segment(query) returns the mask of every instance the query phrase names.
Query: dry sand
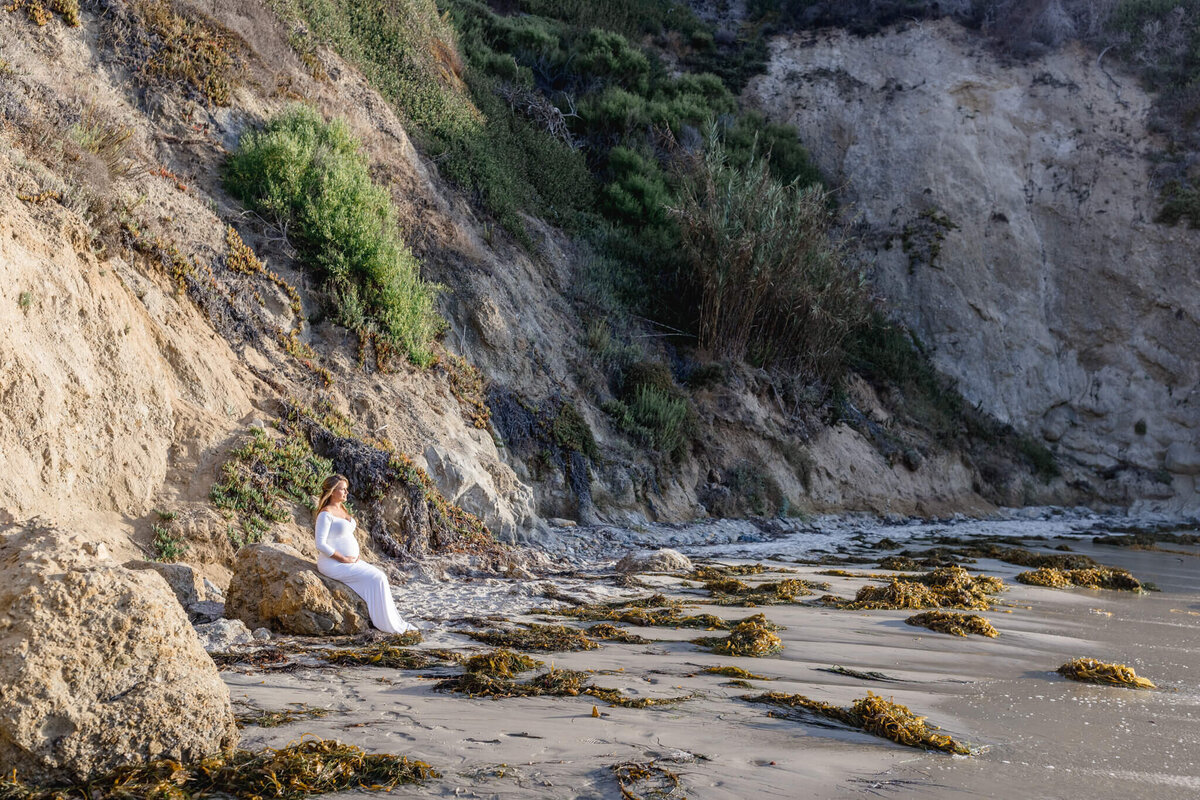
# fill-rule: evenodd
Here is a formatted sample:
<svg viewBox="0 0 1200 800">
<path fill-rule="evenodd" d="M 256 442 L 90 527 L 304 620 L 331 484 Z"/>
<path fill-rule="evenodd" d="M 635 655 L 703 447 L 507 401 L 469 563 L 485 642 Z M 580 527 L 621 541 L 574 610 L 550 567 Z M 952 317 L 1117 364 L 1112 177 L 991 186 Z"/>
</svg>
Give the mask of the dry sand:
<svg viewBox="0 0 1200 800">
<path fill-rule="evenodd" d="M 423 787 L 400 787 L 391 796 L 494 798 L 620 798 L 610 766 L 621 761 L 659 759 L 682 778 L 681 797 L 702 798 L 1012 797 L 1017 798 L 1192 798 L 1200 796 L 1200 593 L 1200 557 L 1092 546 L 1073 541 L 1072 548 L 1158 583 L 1164 591 L 1140 595 L 1094 590 L 1057 590 L 1012 584 L 998 608 L 984 613 L 1002 633 L 998 639 L 952 637 L 903 624 L 911 612 L 835 610 L 803 604 L 752 609 L 698 606 L 696 610 L 735 619 L 762 610 L 779 625 L 786 650 L 779 656 L 759 659 L 715 656 L 688 642 L 698 631 L 640 627 L 636 632 L 659 641 L 646 645 L 606 644 L 598 651 L 547 654 L 544 660 L 566 668 L 601 670 L 594 682 L 638 696 L 700 695 L 680 705 L 640 710 L 606 706 L 592 698 L 474 699 L 432 691 L 437 676 L 455 669 L 408 672 L 377 668 L 224 673 L 233 698 L 272 710 L 297 702 L 332 709 L 335 713 L 273 729 L 247 728 L 244 745 L 281 745 L 307 734 L 339 739 L 374 752 L 404 753 L 429 762 L 444 776 Z M 730 664 L 779 680 L 754 682 L 755 691 L 784 691 L 844 705 L 870 691 L 895 698 L 977 751 L 967 757 L 915 750 L 861 733 L 766 716 L 767 707 L 738 700 L 748 690 L 723 686 L 726 678 L 697 672 L 705 666 Z M 460 614 L 503 613 L 511 617 L 539 603 L 534 582 L 489 580 L 443 583 L 422 602 L 401 591 L 401 606 L 445 612 L 458 597 Z M 1069 682 L 1053 670 L 1076 655 L 1126 663 L 1162 687 L 1153 693 Z M 427 633 L 423 647 L 484 649 L 443 622 Z M 833 665 L 884 672 L 899 682 L 870 682 L 818 670 Z M 850 597 L 865 580 L 814 575 L 820 568 L 802 567 L 800 576 L 830 581 L 833 592 Z M 1011 578 L 1020 568 L 985 559 L 972 569 Z M 619 592 L 599 582 L 554 581 L 569 591 Z M 675 579 L 651 576 L 647 580 L 686 594 Z"/>
</svg>

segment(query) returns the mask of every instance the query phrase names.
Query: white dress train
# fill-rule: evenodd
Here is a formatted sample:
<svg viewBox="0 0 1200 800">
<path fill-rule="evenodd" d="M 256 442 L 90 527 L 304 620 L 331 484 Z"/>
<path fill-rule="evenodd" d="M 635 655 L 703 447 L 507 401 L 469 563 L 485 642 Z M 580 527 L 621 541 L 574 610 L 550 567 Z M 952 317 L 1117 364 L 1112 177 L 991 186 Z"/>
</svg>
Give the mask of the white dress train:
<svg viewBox="0 0 1200 800">
<path fill-rule="evenodd" d="M 397 634 L 419 629 L 404 620 L 397 611 L 386 575 L 378 567 L 360 560 L 350 563 L 339 562 L 331 557 L 335 552 L 343 556 L 358 557 L 361 553 L 354 533 L 356 522 L 338 517 L 326 511 L 321 511 L 316 520 L 316 545 L 319 552 L 317 564 L 319 571 L 326 576 L 346 584 L 366 601 L 372 625 L 383 632 Z"/>
</svg>

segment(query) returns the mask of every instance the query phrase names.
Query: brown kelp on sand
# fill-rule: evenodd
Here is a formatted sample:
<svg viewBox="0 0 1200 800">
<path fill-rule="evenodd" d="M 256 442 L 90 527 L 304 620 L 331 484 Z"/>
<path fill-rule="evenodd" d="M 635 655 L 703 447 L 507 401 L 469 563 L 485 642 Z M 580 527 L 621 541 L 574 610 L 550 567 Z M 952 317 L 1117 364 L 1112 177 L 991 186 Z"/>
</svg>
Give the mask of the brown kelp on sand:
<svg viewBox="0 0 1200 800">
<path fill-rule="evenodd" d="M 821 716 L 905 745 L 957 754 L 969 754 L 969 748 L 947 735 L 937 733 L 938 727 L 927 724 L 924 717 L 915 716 L 907 707 L 868 692 L 866 697 L 858 699 L 849 707 L 841 707 L 795 694 L 771 692 L 755 696 L 742 696 L 748 702 L 769 704 Z"/>
<path fill-rule="evenodd" d="M 665 698 L 629 698 L 617 689 L 595 686 L 590 683 L 590 675 L 585 672 L 551 667 L 548 671 L 523 682 L 519 682 L 495 672 L 478 669 L 474 671 L 468 668 L 462 674 L 443 680 L 435 686 L 435 690 L 460 693 L 472 697 L 483 696 L 495 698 L 543 696 L 572 697 L 586 695 L 594 697 L 612 705 L 634 708 L 641 708 L 678 703 L 690 699 L 693 695 Z"/>
<path fill-rule="evenodd" d="M 1155 684 L 1146 678 L 1139 677 L 1133 669 L 1125 665 L 1102 662 L 1092 658 L 1076 658 L 1060 666 L 1055 672 L 1071 680 L 1143 689 L 1151 689 L 1156 688 Z"/>
<path fill-rule="evenodd" d="M 767 621 L 763 614 L 757 614 L 741 621 L 735 625 L 727 637 L 702 637 L 691 641 L 696 644 L 709 648 L 715 653 L 734 656 L 763 657 L 778 653 L 783 650 L 783 643 L 772 631 L 778 628 Z"/>
<path fill-rule="evenodd" d="M 1127 570 L 1109 567 L 1100 567 L 1081 569 L 1060 569 L 1052 567 L 1042 567 L 1035 570 L 1020 573 L 1014 579 L 1023 584 L 1055 588 L 1087 588 L 1139 592 L 1145 591 L 1145 586 Z"/>
<path fill-rule="evenodd" d="M 745 565 L 730 565 L 714 563 L 696 566 L 693 571 L 682 576 L 691 580 L 704 581 L 716 580 L 727 577 L 734 576 L 757 575 L 765 572 L 786 573 L 793 573 L 797 570 L 778 566 L 767 566 L 760 563 Z"/>
<path fill-rule="evenodd" d="M 323 650 L 314 654 L 329 664 L 341 666 L 367 666 L 391 668 L 405 670 L 424 669 L 440 661 L 447 660 L 442 655 L 427 651 L 398 647 L 384 642 L 357 649 L 331 650 Z"/>
<path fill-rule="evenodd" d="M 622 800 L 649 800 L 649 798 L 664 798 L 672 796 L 680 787 L 680 780 L 677 774 L 660 765 L 657 761 L 641 762 L 628 761 L 612 765 L 612 769 L 617 779 L 621 794 Z"/>
<path fill-rule="evenodd" d="M 998 594 L 1005 589 L 1003 581 L 993 576 L 981 575 L 971 576 L 966 569 L 959 567 L 944 567 L 925 574 L 892 577 L 886 586 L 863 586 L 852 601 L 829 595 L 821 597 L 818 602 L 834 607 L 849 609 L 903 609 L 952 608 L 986 610 L 991 607 L 990 595 Z"/>
<path fill-rule="evenodd" d="M 937 610 L 920 613 L 905 619 L 906 624 L 916 626 L 924 627 L 935 631 L 963 637 L 972 634 L 993 638 L 999 637 L 999 633 L 986 618 L 973 614 L 958 614 Z"/>
<path fill-rule="evenodd" d="M 521 650 L 548 652 L 557 651 L 575 651 L 596 649 L 600 646 L 577 629 L 562 625 L 544 625 L 525 622 L 524 627 L 507 630 L 472 631 L 465 633 L 469 637 L 494 647 L 503 647 Z"/>
<path fill-rule="evenodd" d="M 610 623 L 599 623 L 586 629 L 587 636 L 595 640 L 632 644 L 647 644 L 653 641 L 631 632 L 626 628 L 619 627 Z"/>
<path fill-rule="evenodd" d="M 235 720 L 239 727 L 244 727 L 249 725 L 264 728 L 278 727 L 300 720 L 314 719 L 324 717 L 331 713 L 330 709 L 315 707 L 310 707 L 302 703 L 292 703 L 292 708 L 274 711 L 259 708 L 248 703 L 235 703 L 239 709 L 235 715 Z"/>
<path fill-rule="evenodd" d="M 765 676 L 758 675 L 736 666 L 710 666 L 701 671 L 707 674 L 713 674 L 733 678 L 763 680 L 774 680 Z"/>
<path fill-rule="evenodd" d="M 814 588 L 826 590 L 830 587 L 825 583 L 815 583 L 797 579 L 788 579 L 751 585 L 734 578 L 722 578 L 705 582 L 704 588 L 710 592 L 712 603 L 723 606 L 756 606 L 795 603 L 798 597 L 811 595 Z"/>
<path fill-rule="evenodd" d="M 397 785 L 419 783 L 441 776 L 427 763 L 397 755 L 364 753 L 361 749 L 331 740 L 309 739 L 277 749 L 268 748 L 261 751 L 234 750 L 187 765 L 168 759 L 124 767 L 85 783 L 62 787 L 34 787 L 22 782 L 14 775 L 0 777 L 0 800 L 140 800 L 147 797 L 157 800 L 192 800 L 223 796 L 293 800 L 331 792 L 357 790 L 389 790 Z"/>
<path fill-rule="evenodd" d="M 516 675 L 543 665 L 544 662 L 502 648 L 472 656 L 463 662 L 464 669 L 469 672 L 485 674 L 495 677 L 512 678 Z"/>
<path fill-rule="evenodd" d="M 685 604 L 681 601 L 669 598 L 661 594 L 656 594 L 645 597 L 598 604 L 579 604 L 569 608 L 554 609 L 538 608 L 529 612 L 534 614 L 569 617 L 583 621 L 603 621 L 618 622 L 643 627 L 663 627 L 713 629 L 728 629 L 732 624 L 711 614 L 689 615 L 684 613 Z"/>
</svg>

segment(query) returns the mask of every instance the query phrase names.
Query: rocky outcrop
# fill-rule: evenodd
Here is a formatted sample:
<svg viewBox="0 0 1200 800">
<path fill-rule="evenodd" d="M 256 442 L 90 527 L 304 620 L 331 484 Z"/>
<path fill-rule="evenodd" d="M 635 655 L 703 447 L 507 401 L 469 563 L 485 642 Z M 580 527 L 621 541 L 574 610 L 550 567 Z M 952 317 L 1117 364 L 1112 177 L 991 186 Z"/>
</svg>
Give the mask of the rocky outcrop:
<svg viewBox="0 0 1200 800">
<path fill-rule="evenodd" d="M 169 587 L 174 593 L 181 606 L 186 610 L 201 600 L 204 595 L 204 590 L 200 578 L 192 567 L 181 563 L 164 563 L 145 561 L 132 561 L 125 564 L 126 568 L 134 570 L 153 570 L 163 577 Z"/>
<path fill-rule="evenodd" d="M 1193 458 L 1184 457 L 1173 443 L 1194 441 L 1200 428 L 1200 316 L 1200 285 L 1194 280 L 1199 233 L 1154 222 L 1158 204 L 1150 157 L 1161 145 L 1146 125 L 1151 100 L 1133 79 L 1074 45 L 1028 63 L 1003 63 L 982 46 L 978 35 L 946 21 L 907 26 L 870 38 L 835 32 L 784 37 L 772 43 L 768 73 L 753 80 L 746 95 L 772 117 L 794 123 L 831 183 L 842 188 L 883 292 L 931 349 L 937 367 L 957 380 L 967 400 L 1043 441 L 1055 452 L 1114 479 L 1104 488 L 1114 502 L 1174 494 L 1174 506 L 1197 505 Z M 1136 467 L 1144 477 L 1123 481 Z"/>
<path fill-rule="evenodd" d="M 365 601 L 344 584 L 321 575 L 313 562 L 306 559 L 295 549 L 283 544 L 259 544 L 243 548 L 238 554 L 233 577 L 226 595 L 226 616 L 241 620 L 251 629 L 265 627 L 277 633 L 311 636 L 356 634 L 369 629 L 369 614 Z"/>
<path fill-rule="evenodd" d="M 616 571 L 622 573 L 649 572 L 683 572 L 690 571 L 693 567 L 692 563 L 688 557 L 673 549 L 665 548 L 659 550 L 649 551 L 637 551 L 626 554 L 616 565 Z"/>
<path fill-rule="evenodd" d="M 167 584 L 155 571 L 130 571 L 109 558 L 105 547 L 57 529 L 18 528 L 0 536 L 0 764 L 27 781 L 42 782 L 78 782 L 125 764 L 160 758 L 194 761 L 235 744 L 238 738 L 227 690 Z"/>
<path fill-rule="evenodd" d="M 516 542 L 520 533 L 534 529 L 537 518 L 535 513 L 532 490 L 526 485 L 514 479 L 508 471 L 488 470 L 489 462 L 477 462 L 463 456 L 460 451 L 439 445 L 429 445 L 424 454 L 430 475 L 446 499 L 480 518 L 496 537 L 505 542 Z M 476 435 L 488 435 L 475 430 Z"/>
</svg>

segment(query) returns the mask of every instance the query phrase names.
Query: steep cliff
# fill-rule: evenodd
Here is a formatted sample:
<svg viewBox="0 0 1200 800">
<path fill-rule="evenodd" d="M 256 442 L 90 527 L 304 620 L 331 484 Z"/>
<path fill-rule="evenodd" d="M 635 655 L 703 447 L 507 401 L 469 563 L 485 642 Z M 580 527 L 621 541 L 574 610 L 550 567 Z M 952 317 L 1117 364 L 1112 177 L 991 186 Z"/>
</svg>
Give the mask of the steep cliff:
<svg viewBox="0 0 1200 800">
<path fill-rule="evenodd" d="M 1200 232 L 1154 222 L 1159 198 L 1151 182 L 1151 155 L 1162 147 L 1146 124 L 1151 99 L 1135 79 L 1073 44 L 1032 61 L 1012 63 L 1000 60 L 977 33 L 943 21 L 906 25 L 866 38 L 839 32 L 797 34 L 773 40 L 767 73 L 752 80 L 745 96 L 773 117 L 791 122 L 842 194 L 882 291 L 931 349 L 935 363 L 982 409 L 1045 441 L 1057 454 L 1098 472 L 1089 482 L 1118 503 L 1150 499 L 1175 507 L 1197 507 L 1200 412 L 1200 287 L 1196 257 Z"/>
</svg>

